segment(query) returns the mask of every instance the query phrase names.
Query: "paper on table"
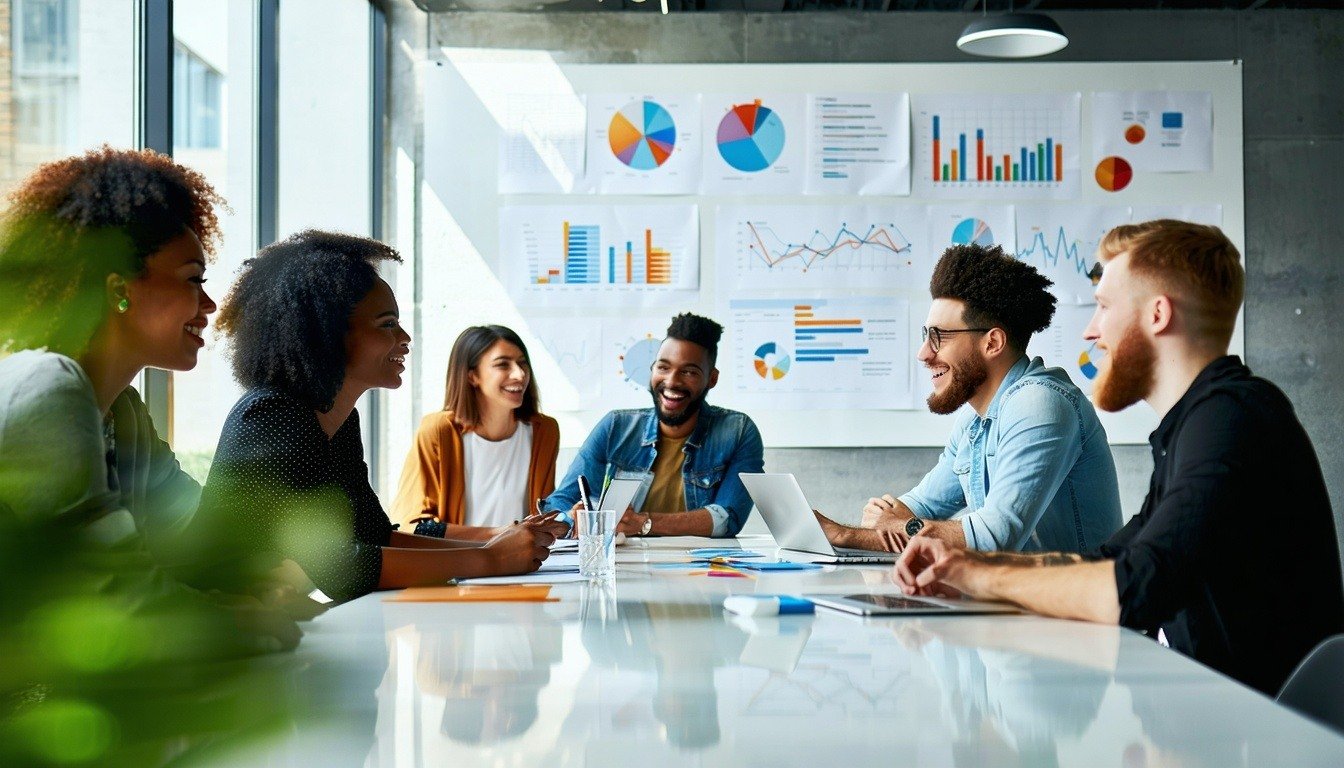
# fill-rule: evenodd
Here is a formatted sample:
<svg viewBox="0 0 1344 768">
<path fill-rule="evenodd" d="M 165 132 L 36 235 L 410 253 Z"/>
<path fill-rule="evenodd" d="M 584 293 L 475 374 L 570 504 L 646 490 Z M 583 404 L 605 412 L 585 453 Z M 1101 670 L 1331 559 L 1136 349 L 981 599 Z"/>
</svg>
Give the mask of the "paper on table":
<svg viewBox="0 0 1344 768">
<path fill-rule="evenodd" d="M 507 576 L 485 577 L 461 580 L 463 584 L 484 585 L 523 584 L 548 584 L 569 583 L 585 580 L 580 574 L 576 556 L 572 558 L 553 556 L 551 560 L 567 560 L 574 559 L 574 563 L 564 562 L 548 562 L 532 573 Z"/>
<path fill-rule="evenodd" d="M 557 600 L 549 597 L 550 585 L 519 585 L 514 586 L 450 586 L 409 588 L 386 596 L 383 601 L 392 602 L 483 602 L 487 601 L 510 602 L 543 602 Z"/>
</svg>

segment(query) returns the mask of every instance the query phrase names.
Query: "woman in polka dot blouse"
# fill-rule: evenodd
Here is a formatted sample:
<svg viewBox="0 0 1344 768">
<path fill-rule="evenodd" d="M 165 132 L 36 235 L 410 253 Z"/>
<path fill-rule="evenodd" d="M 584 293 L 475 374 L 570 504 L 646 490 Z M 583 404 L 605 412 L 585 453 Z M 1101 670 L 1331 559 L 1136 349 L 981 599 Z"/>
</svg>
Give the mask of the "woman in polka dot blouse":
<svg viewBox="0 0 1344 768">
<path fill-rule="evenodd" d="M 216 582 L 253 578 L 281 557 L 295 561 L 324 593 L 336 600 L 349 600 L 374 590 L 444 582 L 451 578 L 525 573 L 535 570 L 547 556 L 557 526 L 540 517 L 512 526 L 486 543 L 423 537 L 394 529 L 369 483 L 355 403 L 370 388 L 399 388 L 411 337 L 400 326 L 396 298 L 375 267 L 382 260 L 401 261 L 393 248 L 366 238 L 309 230 L 267 247 L 246 263 L 219 316 L 218 327 L 229 339 L 235 378 L 248 390 L 226 420 L 194 526 L 193 538 L 214 550 L 201 557 L 214 564 L 206 578 Z"/>
</svg>

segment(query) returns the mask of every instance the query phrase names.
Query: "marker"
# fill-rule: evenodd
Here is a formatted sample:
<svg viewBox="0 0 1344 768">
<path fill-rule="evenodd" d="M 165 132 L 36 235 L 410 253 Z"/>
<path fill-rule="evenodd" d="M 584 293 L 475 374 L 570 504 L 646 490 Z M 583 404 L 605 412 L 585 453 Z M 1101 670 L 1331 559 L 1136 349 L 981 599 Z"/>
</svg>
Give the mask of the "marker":
<svg viewBox="0 0 1344 768">
<path fill-rule="evenodd" d="M 797 614 L 811 614 L 815 612 L 813 603 L 803 598 L 784 595 L 734 595 L 724 598 L 724 609 L 736 614 L 752 616 L 767 616 Z"/>
<path fill-rule="evenodd" d="M 581 474 L 578 478 L 578 484 L 581 501 L 585 510 L 590 511 L 594 510 L 589 487 L 585 477 Z"/>
</svg>

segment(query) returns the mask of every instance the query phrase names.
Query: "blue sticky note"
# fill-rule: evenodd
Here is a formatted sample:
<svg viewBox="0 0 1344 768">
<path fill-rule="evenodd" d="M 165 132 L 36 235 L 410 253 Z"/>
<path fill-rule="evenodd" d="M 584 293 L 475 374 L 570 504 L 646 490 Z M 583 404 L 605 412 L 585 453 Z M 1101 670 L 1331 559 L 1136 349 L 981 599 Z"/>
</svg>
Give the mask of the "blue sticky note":
<svg viewBox="0 0 1344 768">
<path fill-rule="evenodd" d="M 775 562 L 733 562 L 734 567 L 755 571 L 806 571 L 823 569 L 821 564 L 781 561 Z"/>
<path fill-rule="evenodd" d="M 1161 118 L 1162 129 L 1183 129 L 1183 112 L 1163 112 Z"/>
<path fill-rule="evenodd" d="M 691 550 L 687 554 L 693 557 L 710 558 L 718 557 L 739 558 L 749 558 L 764 557 L 760 553 L 733 548 L 703 548 Z"/>
</svg>

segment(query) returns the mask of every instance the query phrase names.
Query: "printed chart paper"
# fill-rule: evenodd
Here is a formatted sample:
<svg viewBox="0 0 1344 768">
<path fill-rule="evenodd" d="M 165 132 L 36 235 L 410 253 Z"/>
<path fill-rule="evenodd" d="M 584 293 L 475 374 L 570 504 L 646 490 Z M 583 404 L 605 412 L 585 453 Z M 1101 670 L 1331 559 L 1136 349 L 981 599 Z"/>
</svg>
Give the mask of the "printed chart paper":
<svg viewBox="0 0 1344 768">
<path fill-rule="evenodd" d="M 525 306 L 564 306 L 583 307 L 682 304 L 694 300 L 699 284 L 699 240 L 697 207 L 692 205 L 634 206 L 591 205 L 507 206 L 500 208 L 500 244 L 502 260 L 506 266 L 510 293 Z"/>
<path fill-rule="evenodd" d="M 528 335 L 535 339 L 535 344 L 529 340 L 529 353 L 535 378 L 543 394 L 546 408 L 552 411 L 574 411 L 601 407 L 603 349 L 601 320 L 562 317 L 531 320 L 528 324 Z"/>
<path fill-rule="evenodd" d="M 1017 258 L 1033 266 L 1054 283 L 1051 290 L 1061 305 L 1089 306 L 1095 303 L 1093 282 L 1089 274 L 1097 261 L 1097 246 L 1108 231 L 1113 227 L 1130 222 L 1130 209 L 1123 206 L 1042 205 L 1019 205 L 1015 207 Z"/>
<path fill-rule="evenodd" d="M 541 94 L 511 93 L 506 96 L 504 119 L 499 136 L 498 151 L 498 190 L 499 194 L 564 193 L 584 191 L 585 177 L 585 140 L 586 118 L 583 96 L 572 94 Z"/>
<path fill-rule="evenodd" d="M 946 249 L 954 245 L 974 244 L 986 247 L 1000 245 L 1007 253 L 1013 253 L 1016 241 L 1016 232 L 1013 205 L 935 205 L 928 208 L 926 236 L 926 249 L 935 265 Z"/>
<path fill-rule="evenodd" d="M 1094 160 L 1099 163 L 1111 157 L 1121 158 L 1137 172 L 1206 172 L 1212 170 L 1212 95 L 1208 92 L 1130 91 L 1126 92 L 1099 92 L 1092 94 L 1092 135 Z"/>
<path fill-rule="evenodd" d="M 915 128 L 914 191 L 919 197 L 953 199 L 1073 199 L 1079 196 L 1080 92 L 1057 94 L 999 94 L 915 95 L 913 105 L 913 123 Z"/>
<path fill-rule="evenodd" d="M 907 301 L 888 298 L 798 298 L 732 300 L 729 306 L 733 345 L 730 361 L 720 360 L 721 375 L 730 380 L 735 403 L 755 409 L 907 409 L 912 407 L 911 376 L 911 340 Z"/>
<path fill-rule="evenodd" d="M 651 407 L 652 403 L 649 388 L 653 366 L 671 318 L 671 314 L 635 317 L 619 320 L 608 320 L 603 323 L 602 396 L 602 408 L 606 409 Z"/>
<path fill-rule="evenodd" d="M 910 132 L 909 95 L 905 93 L 830 94 L 808 96 L 808 118 L 811 130 L 809 149 L 810 170 L 804 191 L 809 194 L 860 195 L 910 195 Z"/>
<path fill-rule="evenodd" d="M 801 94 L 753 95 L 702 97 L 702 128 L 705 139 L 701 192 L 707 194 L 800 194 L 803 190 L 807 175 L 806 147 L 808 135 L 806 96 Z"/>
<path fill-rule="evenodd" d="M 590 184 L 599 193 L 632 194 L 693 194 L 698 191 L 701 171 L 701 133 L 698 95 L 632 95 L 603 94 L 587 96 L 589 123 L 587 159 Z"/>
</svg>

